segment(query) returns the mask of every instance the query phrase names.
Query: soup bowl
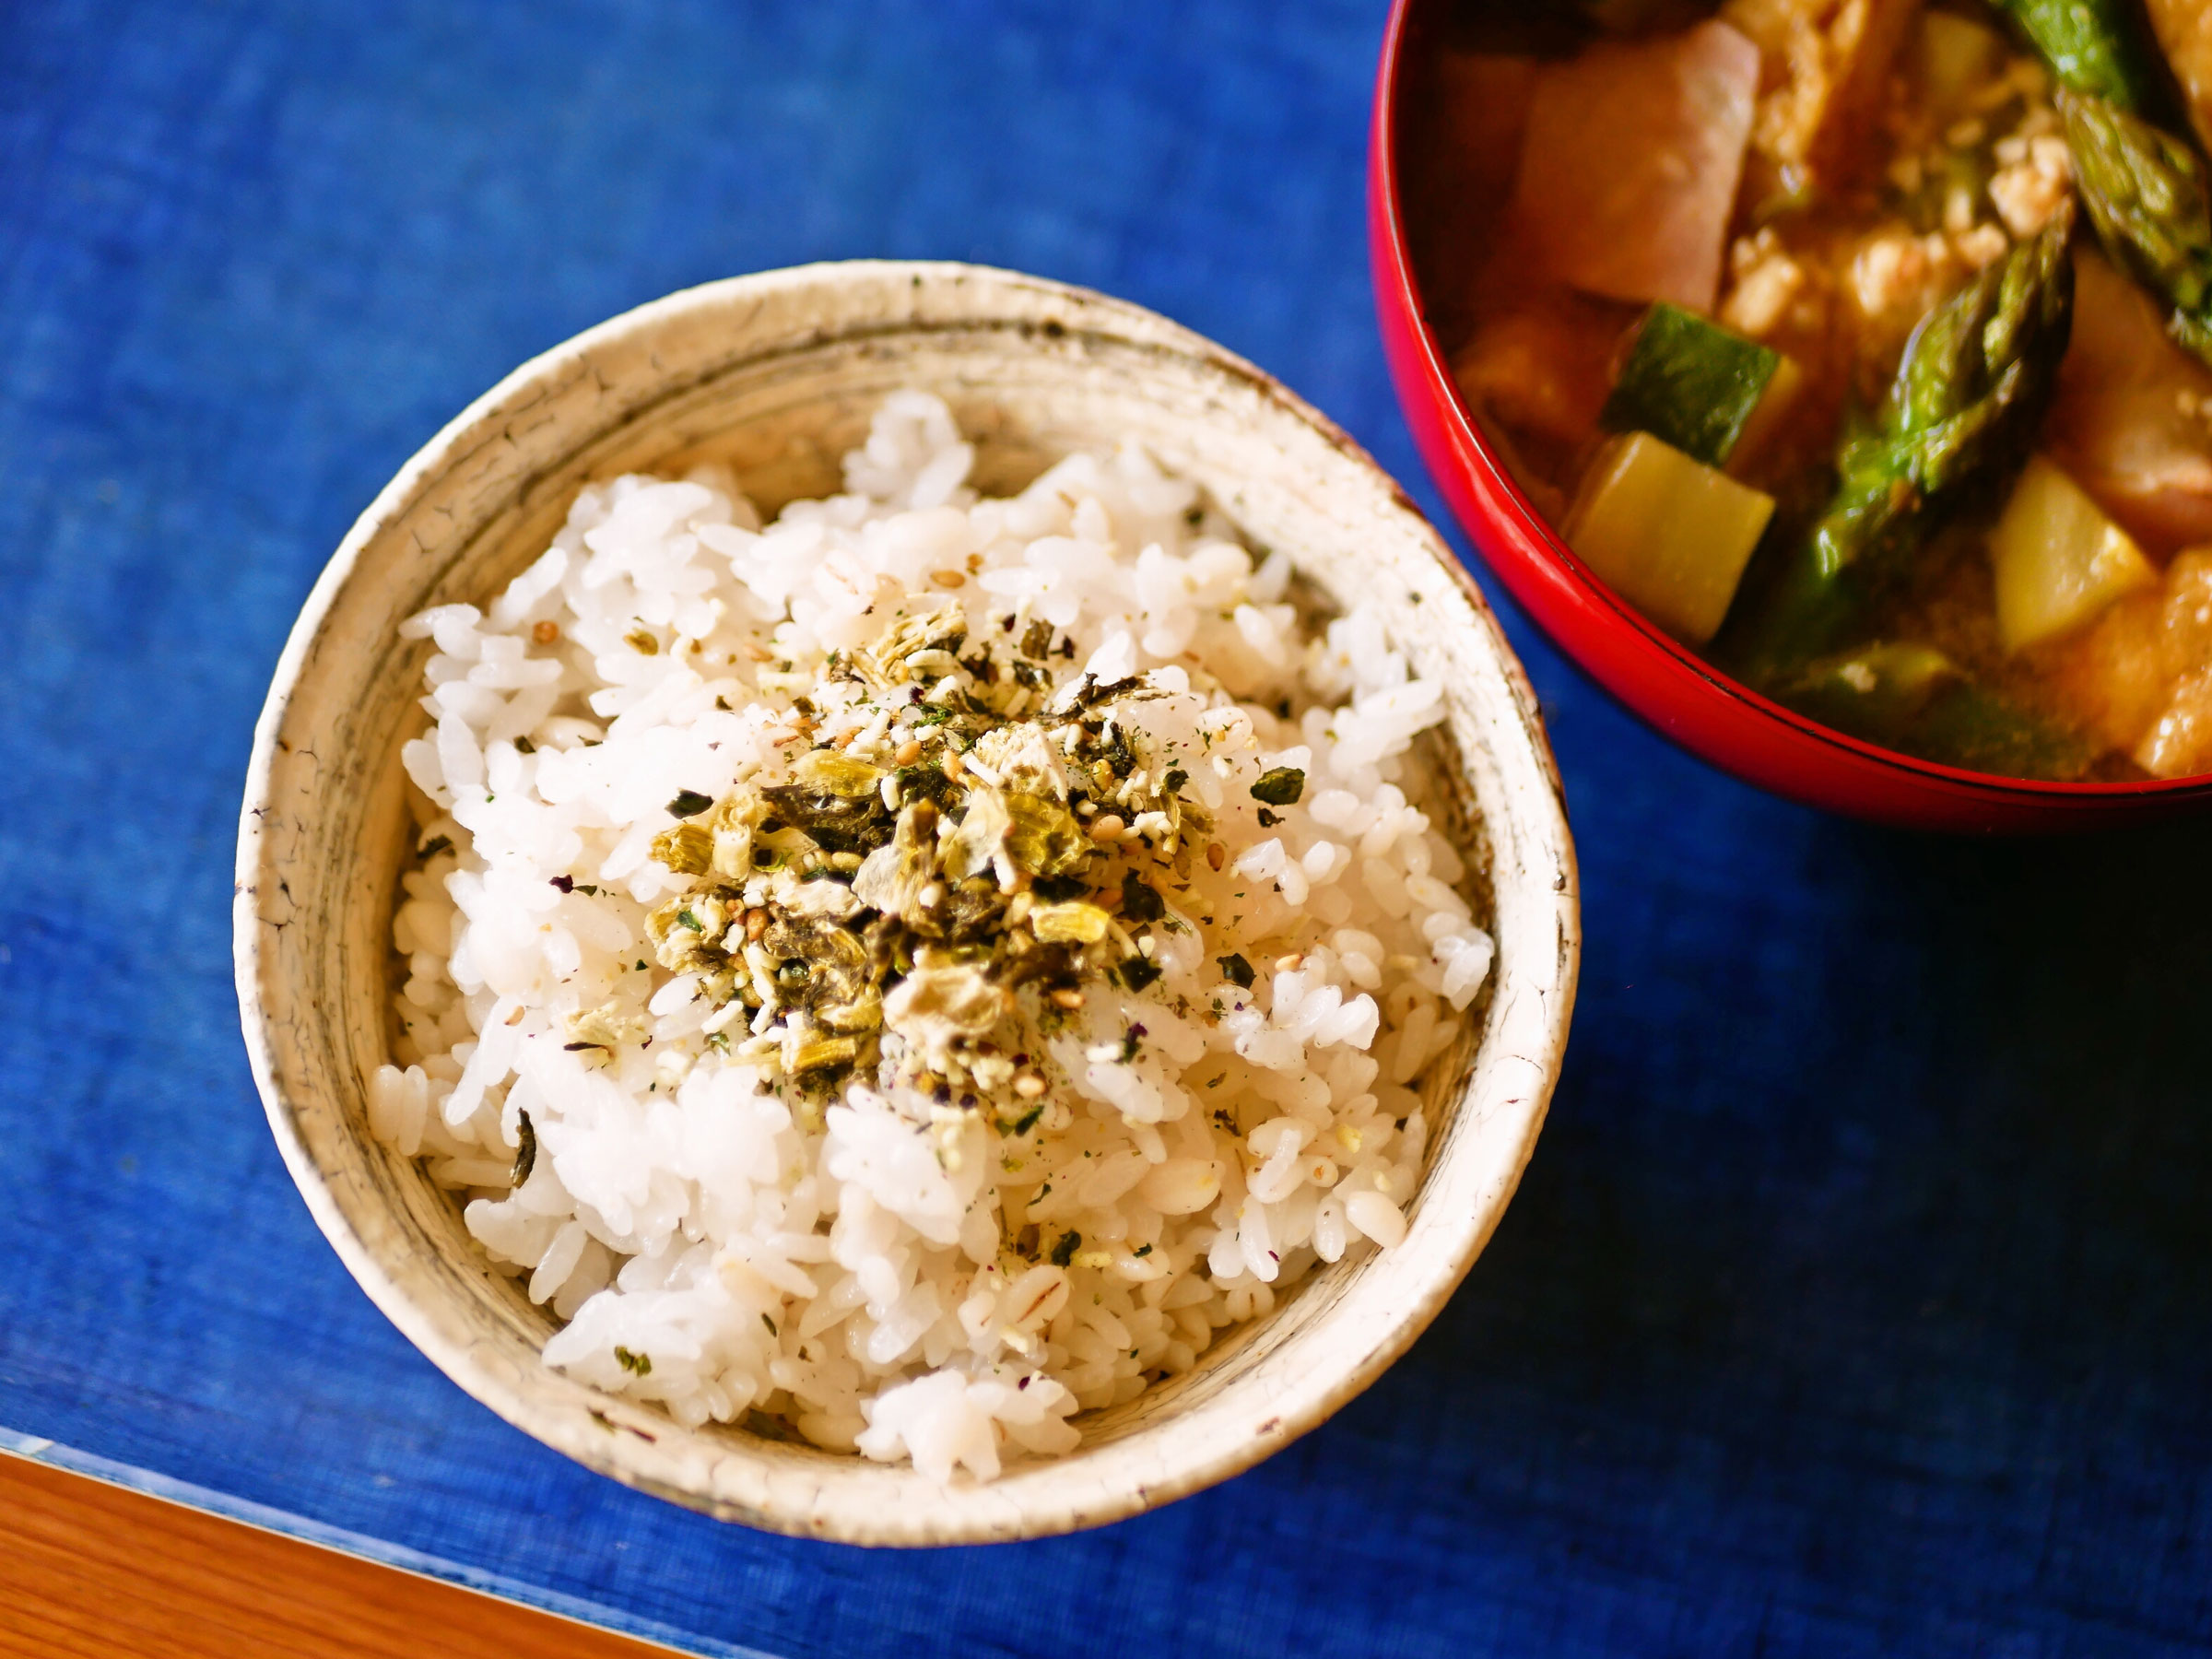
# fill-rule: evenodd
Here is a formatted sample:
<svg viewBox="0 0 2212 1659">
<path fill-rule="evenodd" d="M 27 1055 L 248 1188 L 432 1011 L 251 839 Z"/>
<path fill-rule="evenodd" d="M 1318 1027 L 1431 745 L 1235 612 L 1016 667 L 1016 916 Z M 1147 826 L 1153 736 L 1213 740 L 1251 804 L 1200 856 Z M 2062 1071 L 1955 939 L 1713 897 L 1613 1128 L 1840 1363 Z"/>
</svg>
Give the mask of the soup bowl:
<svg viewBox="0 0 2212 1659">
<path fill-rule="evenodd" d="M 971 266 L 871 262 L 815 266 L 709 284 L 618 318 L 524 366 L 466 411 L 407 464 L 345 538 L 287 643 L 256 735 L 239 845 L 235 950 L 245 1036 L 273 1133 L 316 1221 L 369 1296 L 453 1381 L 505 1418 L 594 1470 L 715 1515 L 792 1534 L 867 1544 L 973 1543 L 1058 1533 L 1122 1517 L 1225 1478 L 1316 1425 L 1401 1354 L 1448 1298 L 1497 1224 L 1533 1147 L 1564 1049 L 1580 949 L 1574 860 L 1553 767 L 1529 688 L 1483 602 L 1431 527 L 1341 432 L 1263 372 L 1153 313 L 1062 285 Z M 400 621 L 432 604 L 485 599 L 545 547 L 585 481 L 720 460 L 764 509 L 838 488 L 837 462 L 885 394 L 908 386 L 944 396 L 978 448 L 977 482 L 1013 488 L 1065 453 L 1135 440 L 1206 489 L 1258 543 L 1289 551 L 1324 597 L 1377 601 L 1418 673 L 1442 683 L 1449 712 L 1429 742 L 1431 806 L 1459 834 L 1490 900 L 1499 954 L 1491 987 L 1425 1085 L 1437 1127 L 1402 1244 L 1315 1272 L 1265 1319 L 1235 1330 L 1187 1371 L 1112 1409 L 1077 1418 L 1083 1443 L 1063 1459 L 1014 1464 L 996 1482 L 937 1485 L 913 1471 L 709 1424 L 700 1430 L 547 1368 L 539 1355 L 556 1323 L 470 1239 L 455 1199 L 369 1131 L 366 1080 L 389 1053 L 393 912 L 408 832 L 400 746 L 421 726 L 415 698 L 429 644 L 401 640 Z"/>
<path fill-rule="evenodd" d="M 1450 257 L 1432 234 L 1424 146 L 1431 142 L 1431 73 L 1457 13 L 1453 0 L 1395 0 L 1385 31 L 1371 123 L 1369 247 L 1382 343 L 1401 405 L 1431 476 L 1482 559 L 1543 630 L 1594 680 L 1653 727 L 1708 762 L 1749 782 L 1816 806 L 1896 826 L 1968 832 L 2036 831 L 2110 826 L 2201 807 L 2212 798 L 2212 779 L 2068 783 L 2006 778 L 1933 763 L 1842 734 L 1784 707 L 1724 673 L 1651 623 L 1586 567 L 1519 484 L 1454 382 L 1436 324 L 1436 266 Z"/>
</svg>

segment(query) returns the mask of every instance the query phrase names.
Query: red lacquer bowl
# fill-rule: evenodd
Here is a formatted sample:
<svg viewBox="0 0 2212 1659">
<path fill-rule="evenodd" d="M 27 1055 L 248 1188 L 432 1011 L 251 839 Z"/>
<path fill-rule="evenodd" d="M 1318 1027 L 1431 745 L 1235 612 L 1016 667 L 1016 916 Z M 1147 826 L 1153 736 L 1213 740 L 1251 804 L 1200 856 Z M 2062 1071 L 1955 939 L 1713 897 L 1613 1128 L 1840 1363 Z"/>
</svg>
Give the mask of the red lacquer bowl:
<svg viewBox="0 0 2212 1659">
<path fill-rule="evenodd" d="M 2169 815 L 2212 801 L 2212 777 L 2122 783 L 2058 783 L 2000 778 L 1933 764 L 1840 734 L 1800 716 L 1728 677 L 1647 622 L 1583 564 L 1513 479 L 1453 382 L 1422 295 L 1407 235 L 1406 151 L 1418 82 L 1451 9 L 1451 0 L 1395 0 L 1384 40 L 1371 134 L 1369 241 L 1382 341 L 1401 405 L 1431 475 L 1488 567 L 1560 649 L 1641 718 L 1700 758 L 1752 783 L 1819 807 L 1904 827 L 1977 832 L 2099 828 Z"/>
</svg>

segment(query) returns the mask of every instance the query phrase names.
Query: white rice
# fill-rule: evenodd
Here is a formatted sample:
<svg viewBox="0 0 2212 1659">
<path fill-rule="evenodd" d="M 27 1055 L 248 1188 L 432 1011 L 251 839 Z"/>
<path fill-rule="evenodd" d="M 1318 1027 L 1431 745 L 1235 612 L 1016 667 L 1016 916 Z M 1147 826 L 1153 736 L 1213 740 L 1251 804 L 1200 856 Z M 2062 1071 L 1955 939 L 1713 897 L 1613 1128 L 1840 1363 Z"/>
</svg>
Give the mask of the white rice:
<svg viewBox="0 0 2212 1659">
<path fill-rule="evenodd" d="M 889 397 L 844 468 L 847 494 L 790 504 L 766 529 L 724 470 L 587 487 L 549 550 L 488 606 L 441 606 L 402 630 L 435 641 L 423 701 L 433 725 L 404 753 L 422 825 L 393 934 L 406 964 L 394 1058 L 371 1081 L 373 1132 L 463 1194 L 471 1234 L 562 1322 L 544 1358 L 594 1386 L 659 1403 L 689 1426 L 717 1418 L 913 1465 L 940 1482 L 1077 1444 L 1073 1412 L 1125 1402 L 1159 1377 L 1189 1370 L 1225 1327 L 1261 1316 L 1313 1265 L 1400 1241 L 1428 1131 L 1413 1085 L 1453 1039 L 1488 974 L 1493 947 L 1461 893 L 1463 861 L 1406 794 L 1408 745 L 1441 711 L 1365 607 L 1308 637 L 1279 552 L 1255 565 L 1229 523 L 1137 451 L 1068 457 L 1016 497 L 981 499 L 964 483 L 972 457 L 942 402 L 911 392 Z M 891 988 L 881 1054 L 824 1101 L 782 1073 L 803 1016 L 707 994 L 708 975 L 663 968 L 646 918 L 693 886 L 653 855 L 679 795 L 782 784 L 810 748 L 890 763 L 961 674 L 930 652 L 888 700 L 834 674 L 900 618 L 953 603 L 999 661 L 1047 623 L 1053 681 L 1017 699 L 1032 712 L 1088 686 L 1142 678 L 1110 712 L 1160 782 L 1172 762 L 1187 818 L 1137 817 L 1108 848 L 1157 876 L 1167 910 L 1154 924 L 1121 917 L 1092 956 L 1131 951 L 1159 971 L 1139 992 L 1093 972 L 1072 1010 L 1021 991 L 954 1092 L 917 1084 L 921 1033 Z M 1264 771 L 1302 771 L 1299 802 L 1268 808 L 1250 792 Z M 808 901 L 755 874 L 727 920 L 735 938 L 741 907 Z M 1010 892 L 1029 880 L 999 858 L 994 878 Z M 1255 971 L 1248 990 L 1222 964 L 1236 955 Z M 511 1186 L 527 1120 L 528 1178 Z"/>
</svg>

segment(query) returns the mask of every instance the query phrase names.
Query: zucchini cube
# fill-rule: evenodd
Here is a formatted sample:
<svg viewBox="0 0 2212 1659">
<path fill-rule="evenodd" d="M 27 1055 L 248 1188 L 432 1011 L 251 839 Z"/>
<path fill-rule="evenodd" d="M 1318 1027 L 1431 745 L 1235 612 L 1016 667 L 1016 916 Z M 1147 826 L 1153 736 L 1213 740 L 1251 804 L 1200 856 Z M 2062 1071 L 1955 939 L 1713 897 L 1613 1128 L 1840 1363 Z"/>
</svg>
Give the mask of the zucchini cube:
<svg viewBox="0 0 2212 1659">
<path fill-rule="evenodd" d="M 1613 432 L 1646 431 L 1709 467 L 1724 468 L 1771 394 L 1783 394 L 1797 383 L 1797 376 L 1781 374 L 1785 359 L 1776 351 L 1672 304 L 1660 303 L 1648 312 L 1599 418 L 1602 428 Z"/>
</svg>

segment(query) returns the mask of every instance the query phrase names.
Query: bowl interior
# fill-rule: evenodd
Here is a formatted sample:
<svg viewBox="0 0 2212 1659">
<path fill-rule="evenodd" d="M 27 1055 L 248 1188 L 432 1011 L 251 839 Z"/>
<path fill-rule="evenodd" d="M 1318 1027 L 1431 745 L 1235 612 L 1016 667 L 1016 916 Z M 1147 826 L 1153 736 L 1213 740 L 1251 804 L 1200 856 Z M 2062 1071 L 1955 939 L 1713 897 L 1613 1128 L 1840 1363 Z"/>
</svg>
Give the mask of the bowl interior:
<svg viewBox="0 0 2212 1659">
<path fill-rule="evenodd" d="M 1149 313 L 1053 285 L 971 268 L 865 264 L 739 279 L 681 294 L 603 326 L 517 371 L 413 460 L 350 535 L 311 599 L 281 664 L 258 736 L 240 846 L 239 980 L 250 1048 L 277 1138 L 319 1223 L 372 1298 L 455 1381 L 509 1419 L 597 1470 L 715 1513 L 774 1529 L 864 1542 L 971 1541 L 1058 1531 L 1114 1518 L 1225 1477 L 1318 1421 L 1394 1358 L 1443 1301 L 1496 1222 L 1532 1146 L 1565 1038 L 1578 942 L 1571 852 L 1532 700 L 1488 613 L 1429 528 L 1350 443 L 1263 375 Z M 712 1425 L 698 1430 L 547 1370 L 536 1356 L 555 1322 L 484 1259 L 449 1194 L 368 1135 L 364 1079 L 388 1054 L 392 912 L 407 827 L 398 747 L 422 724 L 415 701 L 428 645 L 399 641 L 397 623 L 428 604 L 485 599 L 545 547 L 584 480 L 725 460 L 763 508 L 838 488 L 837 462 L 887 393 L 912 385 L 945 395 L 978 448 L 978 483 L 1011 488 L 1067 451 L 1134 439 L 1208 489 L 1259 544 L 1286 547 L 1324 595 L 1381 599 L 1419 672 L 1446 682 L 1451 715 L 1430 746 L 1436 808 L 1460 825 L 1494 896 L 1500 963 L 1478 1018 L 1430 1074 L 1432 1149 L 1408 1240 L 1392 1253 L 1316 1272 L 1272 1314 L 1216 1347 L 1195 1371 L 1084 1421 L 1085 1445 L 1059 1463 L 1016 1465 L 996 1483 L 941 1489 L 912 1472 Z"/>
<path fill-rule="evenodd" d="M 1439 68 L 1446 53 L 1504 50 L 1541 53 L 1566 49 L 1574 39 L 1566 19 L 1488 0 L 1395 0 L 1379 76 L 1373 135 L 1371 217 L 1379 306 L 1402 401 L 1438 482 L 1488 561 L 1563 650 L 1641 717 L 1704 759 L 1753 782 L 1826 808 L 1920 827 L 1975 830 L 2071 828 L 2159 815 L 2212 799 L 2212 778 L 2072 783 L 2006 778 L 1932 763 L 1828 728 L 1734 680 L 1648 622 L 1577 559 L 1456 386 L 1448 359 L 1477 320 L 1451 275 L 1478 259 L 1505 206 L 1496 168 L 1466 167 L 1459 153 L 1482 137 L 1480 113 L 1451 113 Z"/>
</svg>

